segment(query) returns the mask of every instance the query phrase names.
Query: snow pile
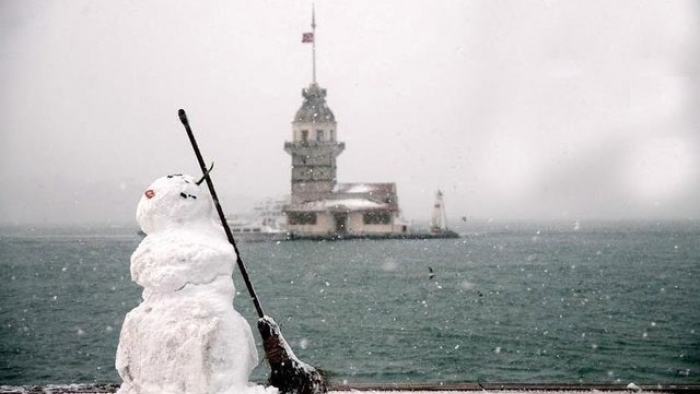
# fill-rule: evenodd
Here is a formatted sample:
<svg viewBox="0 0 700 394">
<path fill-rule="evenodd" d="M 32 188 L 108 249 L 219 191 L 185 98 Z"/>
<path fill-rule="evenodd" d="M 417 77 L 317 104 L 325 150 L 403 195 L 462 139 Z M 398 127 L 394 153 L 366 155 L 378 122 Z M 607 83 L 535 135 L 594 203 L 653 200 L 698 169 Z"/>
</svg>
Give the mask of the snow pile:
<svg viewBox="0 0 700 394">
<path fill-rule="evenodd" d="M 423 391 L 419 390 L 395 390 L 387 391 L 359 390 L 349 389 L 340 391 L 329 391 L 328 394 L 360 393 L 367 394 L 433 394 L 467 394 L 471 393 L 486 394 L 599 394 L 603 393 L 608 394 L 630 394 L 630 390 L 613 390 L 609 391 L 587 390 L 568 390 L 564 391 L 548 390 L 443 390 L 427 390 Z M 42 393 L 65 394 L 104 394 L 113 392 L 109 387 L 103 388 L 81 387 L 84 385 L 50 385 L 45 387 L 37 386 L 0 386 L 0 394 L 29 394 Z M 665 392 L 662 390 L 657 391 L 644 391 L 644 393 L 651 394 Z"/>
<path fill-rule="evenodd" d="M 248 379 L 258 360 L 254 339 L 249 324 L 233 308 L 234 286 L 231 276 L 234 269 L 236 256 L 220 225 L 213 220 L 212 202 L 191 176 L 177 174 L 157 179 L 146 191 L 138 204 L 137 219 L 146 236 L 131 257 L 131 275 L 133 280 L 144 288 L 141 304 L 127 314 L 121 331 L 116 360 L 116 368 L 123 381 L 118 394 L 193 394 L 206 393 L 217 394 L 276 393 L 276 388 L 267 388 L 249 383 Z"/>
</svg>

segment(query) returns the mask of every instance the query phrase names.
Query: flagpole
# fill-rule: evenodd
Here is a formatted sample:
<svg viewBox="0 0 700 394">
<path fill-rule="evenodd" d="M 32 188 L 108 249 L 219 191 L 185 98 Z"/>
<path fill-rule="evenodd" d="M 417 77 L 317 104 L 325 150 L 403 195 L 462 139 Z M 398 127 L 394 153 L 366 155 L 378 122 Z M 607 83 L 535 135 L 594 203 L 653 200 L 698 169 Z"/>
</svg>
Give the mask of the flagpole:
<svg viewBox="0 0 700 394">
<path fill-rule="evenodd" d="M 312 3 L 312 25 L 311 23 L 312 31 L 312 63 L 313 61 L 312 76 L 313 83 L 315 86 L 316 82 L 316 63 L 315 46 L 316 40 L 315 29 L 316 25 L 315 20 L 315 5 L 316 4 Z"/>
</svg>

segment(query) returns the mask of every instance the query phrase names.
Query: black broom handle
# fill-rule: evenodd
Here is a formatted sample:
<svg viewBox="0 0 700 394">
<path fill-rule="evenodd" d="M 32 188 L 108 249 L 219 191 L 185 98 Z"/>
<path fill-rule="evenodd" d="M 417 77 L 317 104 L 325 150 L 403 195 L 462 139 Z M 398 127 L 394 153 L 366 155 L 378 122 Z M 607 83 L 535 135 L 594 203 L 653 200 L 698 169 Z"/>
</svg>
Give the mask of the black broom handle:
<svg viewBox="0 0 700 394">
<path fill-rule="evenodd" d="M 209 174 L 195 138 L 188 121 L 186 113 L 183 109 L 179 109 L 178 113 L 179 117 L 187 132 L 189 139 L 194 150 L 202 172 L 206 180 L 207 185 L 221 222 L 229 242 L 233 247 L 236 254 L 236 261 L 249 293 L 252 299 L 259 317 L 261 318 L 265 316 L 262 308 L 252 284 L 249 278 L 247 271 L 240 254 L 229 226 L 226 220 L 212 181 Z"/>
</svg>

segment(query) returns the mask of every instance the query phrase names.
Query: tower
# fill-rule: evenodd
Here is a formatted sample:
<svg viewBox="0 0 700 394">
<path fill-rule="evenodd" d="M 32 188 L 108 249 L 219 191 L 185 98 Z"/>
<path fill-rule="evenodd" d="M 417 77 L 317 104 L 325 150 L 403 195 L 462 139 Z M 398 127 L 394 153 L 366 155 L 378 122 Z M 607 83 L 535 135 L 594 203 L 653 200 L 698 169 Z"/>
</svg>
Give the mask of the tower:
<svg viewBox="0 0 700 394">
<path fill-rule="evenodd" d="M 337 123 L 333 113 L 328 106 L 325 99 L 327 91 L 319 86 L 316 80 L 315 53 L 315 16 L 312 12 L 312 32 L 303 34 L 302 42 L 312 44 L 313 64 L 312 82 L 309 87 L 302 90 L 303 104 L 296 113 L 292 123 L 292 142 L 285 142 L 284 148 L 292 157 L 292 174 L 291 178 L 292 204 L 321 199 L 330 194 L 336 185 L 336 158 L 345 148 L 344 143 L 337 142 Z"/>
</svg>

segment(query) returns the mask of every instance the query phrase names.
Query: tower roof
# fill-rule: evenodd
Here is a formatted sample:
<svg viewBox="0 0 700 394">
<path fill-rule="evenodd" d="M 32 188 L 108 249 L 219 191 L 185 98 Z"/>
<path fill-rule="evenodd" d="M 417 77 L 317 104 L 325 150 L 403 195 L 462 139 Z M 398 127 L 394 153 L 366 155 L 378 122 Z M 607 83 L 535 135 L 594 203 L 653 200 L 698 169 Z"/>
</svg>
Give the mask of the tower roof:
<svg viewBox="0 0 700 394">
<path fill-rule="evenodd" d="M 301 108 L 295 113 L 294 122 L 312 123 L 329 122 L 335 123 L 335 118 L 333 113 L 326 103 L 325 97 L 327 93 L 326 89 L 321 88 L 317 83 L 311 83 L 308 88 L 302 89 L 302 95 L 304 99 Z"/>
</svg>

